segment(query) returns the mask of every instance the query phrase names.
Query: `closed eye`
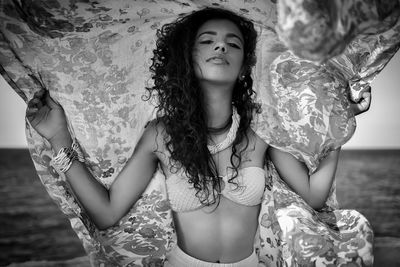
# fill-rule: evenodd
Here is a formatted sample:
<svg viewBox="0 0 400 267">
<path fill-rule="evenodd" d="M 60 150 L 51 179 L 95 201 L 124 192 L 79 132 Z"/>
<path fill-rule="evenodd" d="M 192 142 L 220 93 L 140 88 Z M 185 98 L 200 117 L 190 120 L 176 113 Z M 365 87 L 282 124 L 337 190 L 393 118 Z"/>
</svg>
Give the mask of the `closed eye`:
<svg viewBox="0 0 400 267">
<path fill-rule="evenodd" d="M 241 49 L 241 47 L 235 43 L 229 43 L 228 42 L 229 46 L 239 49 Z"/>
<path fill-rule="evenodd" d="M 213 42 L 210 40 L 203 40 L 205 41 L 201 41 L 198 43 L 203 44 L 210 44 Z"/>
</svg>

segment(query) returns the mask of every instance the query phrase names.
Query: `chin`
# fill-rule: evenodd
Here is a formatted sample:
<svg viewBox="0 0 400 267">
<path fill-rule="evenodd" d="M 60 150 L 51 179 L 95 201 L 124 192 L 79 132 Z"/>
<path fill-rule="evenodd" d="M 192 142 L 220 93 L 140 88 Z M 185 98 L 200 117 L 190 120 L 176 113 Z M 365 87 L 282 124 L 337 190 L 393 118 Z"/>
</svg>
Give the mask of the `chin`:
<svg viewBox="0 0 400 267">
<path fill-rule="evenodd" d="M 210 83 L 221 84 L 232 84 L 236 83 L 239 72 L 233 71 L 232 69 L 228 69 L 224 67 L 218 66 L 214 66 L 206 68 L 202 68 L 206 70 L 204 71 L 197 70 L 196 76 L 198 76 L 199 81 Z"/>
</svg>

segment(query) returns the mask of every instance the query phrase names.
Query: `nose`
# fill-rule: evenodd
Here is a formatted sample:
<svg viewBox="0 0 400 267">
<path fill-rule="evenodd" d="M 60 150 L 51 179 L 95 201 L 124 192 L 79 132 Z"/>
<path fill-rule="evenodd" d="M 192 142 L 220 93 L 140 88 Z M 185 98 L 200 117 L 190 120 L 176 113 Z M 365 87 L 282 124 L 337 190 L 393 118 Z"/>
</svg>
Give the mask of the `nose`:
<svg viewBox="0 0 400 267">
<path fill-rule="evenodd" d="M 218 52 L 226 53 L 227 51 L 227 47 L 225 43 L 223 42 L 217 42 L 214 48 L 215 51 L 220 51 Z"/>
</svg>

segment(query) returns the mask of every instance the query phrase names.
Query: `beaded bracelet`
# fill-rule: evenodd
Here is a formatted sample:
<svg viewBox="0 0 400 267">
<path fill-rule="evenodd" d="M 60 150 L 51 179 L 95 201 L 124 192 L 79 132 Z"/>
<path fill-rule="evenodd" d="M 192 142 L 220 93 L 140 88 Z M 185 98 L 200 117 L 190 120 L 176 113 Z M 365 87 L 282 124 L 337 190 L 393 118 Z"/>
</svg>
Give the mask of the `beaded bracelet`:
<svg viewBox="0 0 400 267">
<path fill-rule="evenodd" d="M 85 161 L 83 153 L 79 145 L 76 141 L 76 139 L 74 139 L 71 147 L 64 147 L 60 149 L 56 156 L 55 155 L 51 161 L 50 160 L 50 165 L 59 172 L 64 173 L 71 167 L 73 161 L 77 159 L 78 161 L 83 162 Z"/>
</svg>

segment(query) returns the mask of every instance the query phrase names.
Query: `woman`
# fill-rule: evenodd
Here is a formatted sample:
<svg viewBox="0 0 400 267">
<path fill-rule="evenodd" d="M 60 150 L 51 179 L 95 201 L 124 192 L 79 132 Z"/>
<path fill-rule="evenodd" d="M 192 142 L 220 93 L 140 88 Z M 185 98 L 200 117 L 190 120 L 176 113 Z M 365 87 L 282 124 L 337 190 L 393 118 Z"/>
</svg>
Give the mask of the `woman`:
<svg viewBox="0 0 400 267">
<path fill-rule="evenodd" d="M 57 155 L 52 162 L 58 170 L 66 173 L 67 179 L 79 201 L 100 230 L 114 225 L 142 195 L 159 163 L 166 177 L 168 197 L 172 208 L 178 244 L 167 257 L 166 266 L 221 266 L 257 266 L 258 259 L 253 246 L 258 224 L 258 216 L 265 185 L 264 162 L 268 145 L 250 129 L 254 112 L 259 112 L 258 106 L 254 101 L 254 92 L 252 86 L 251 69 L 255 62 L 255 48 L 257 35 L 251 22 L 229 11 L 218 9 L 206 8 L 164 26 L 159 33 L 152 66 L 154 85 L 148 88 L 149 98 L 157 97 L 158 118 L 149 123 L 135 149 L 134 153 L 109 190 L 96 181 L 82 163 L 77 144 L 72 140 L 62 108 L 50 98 L 48 93 L 41 91 L 29 102 L 27 113 L 28 118 L 33 127 L 50 142 Z M 314 207 L 320 207 L 326 198 L 337 166 L 338 152 L 333 152 L 324 159 L 315 175 L 321 176 L 312 183 L 297 182 L 295 173 L 285 173 L 285 159 L 297 164 L 295 158 L 285 158 L 284 152 L 272 151 L 272 158 L 288 184 Z"/>
</svg>

